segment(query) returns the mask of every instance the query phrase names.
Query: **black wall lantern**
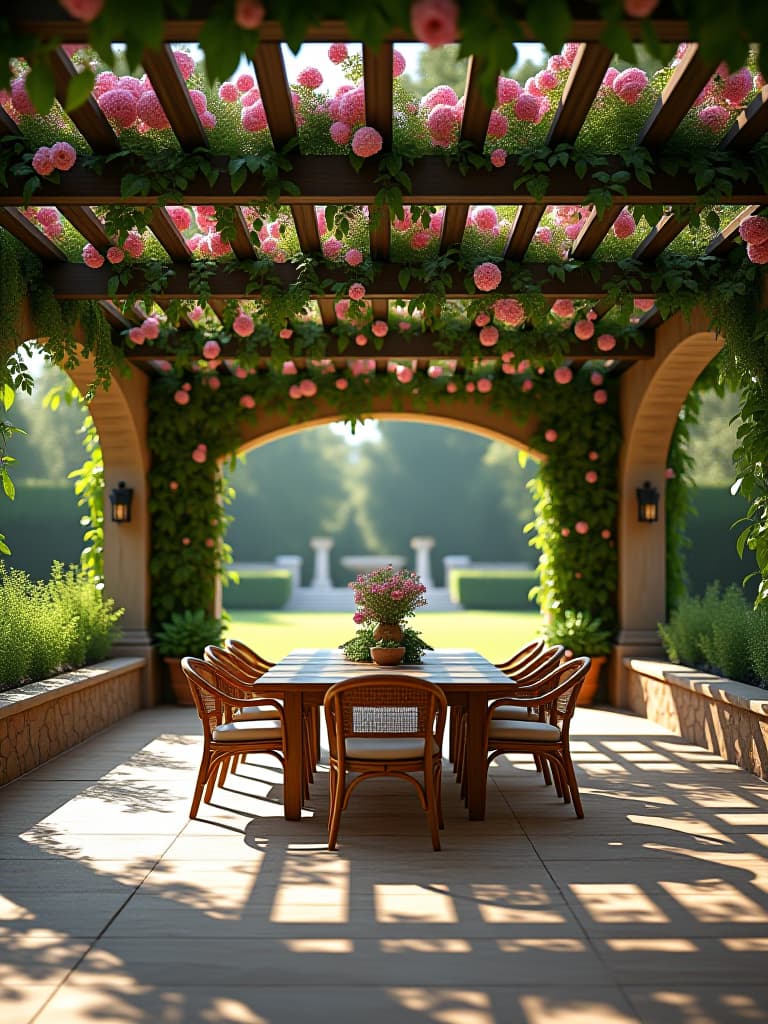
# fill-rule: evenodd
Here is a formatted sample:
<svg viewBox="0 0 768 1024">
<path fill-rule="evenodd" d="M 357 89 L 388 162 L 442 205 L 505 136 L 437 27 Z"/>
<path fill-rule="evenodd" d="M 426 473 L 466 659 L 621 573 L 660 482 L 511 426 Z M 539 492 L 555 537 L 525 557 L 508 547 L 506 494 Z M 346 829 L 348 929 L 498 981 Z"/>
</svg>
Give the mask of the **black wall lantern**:
<svg viewBox="0 0 768 1024">
<path fill-rule="evenodd" d="M 121 481 L 116 488 L 114 488 L 110 494 L 111 510 L 111 518 L 113 522 L 122 523 L 130 522 L 131 518 L 131 506 L 133 494 L 133 489 L 125 486 L 125 482 Z"/>
<path fill-rule="evenodd" d="M 645 481 L 642 487 L 637 488 L 636 492 L 638 504 L 638 522 L 655 522 L 658 520 L 659 502 L 659 492 L 649 481 Z"/>
</svg>

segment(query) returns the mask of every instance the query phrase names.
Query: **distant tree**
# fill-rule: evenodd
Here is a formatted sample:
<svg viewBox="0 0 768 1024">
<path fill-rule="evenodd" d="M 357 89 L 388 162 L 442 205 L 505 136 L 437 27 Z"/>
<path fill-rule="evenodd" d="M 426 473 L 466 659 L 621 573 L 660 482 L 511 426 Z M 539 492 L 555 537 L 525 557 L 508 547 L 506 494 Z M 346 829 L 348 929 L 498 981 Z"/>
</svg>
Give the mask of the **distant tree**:
<svg viewBox="0 0 768 1024">
<path fill-rule="evenodd" d="M 19 391 L 13 410 L 14 423 L 26 431 L 27 436 L 18 435 L 14 438 L 12 453 L 18 462 L 14 469 L 14 479 L 18 485 L 28 481 L 59 483 L 65 482 L 69 472 L 82 464 L 84 456 L 79 430 L 82 425 L 83 414 L 78 407 L 63 404 L 54 412 L 44 407 L 43 398 L 53 386 L 70 383 L 64 371 L 46 362 L 35 375 L 35 386 L 31 396 Z"/>
<path fill-rule="evenodd" d="M 420 99 L 438 85 L 450 85 L 459 97 L 464 93 L 468 63 L 467 59 L 458 60 L 459 44 L 452 44 L 432 49 L 424 48 L 419 54 L 417 67 L 414 72 L 407 71 L 402 75 L 403 86 Z"/>
<path fill-rule="evenodd" d="M 735 479 L 733 453 L 737 444 L 737 424 L 730 422 L 739 411 L 739 395 L 735 392 L 726 392 L 722 399 L 714 390 L 704 394 L 697 424 L 690 428 L 689 452 L 694 460 L 693 476 L 697 485 L 729 487 Z"/>
</svg>

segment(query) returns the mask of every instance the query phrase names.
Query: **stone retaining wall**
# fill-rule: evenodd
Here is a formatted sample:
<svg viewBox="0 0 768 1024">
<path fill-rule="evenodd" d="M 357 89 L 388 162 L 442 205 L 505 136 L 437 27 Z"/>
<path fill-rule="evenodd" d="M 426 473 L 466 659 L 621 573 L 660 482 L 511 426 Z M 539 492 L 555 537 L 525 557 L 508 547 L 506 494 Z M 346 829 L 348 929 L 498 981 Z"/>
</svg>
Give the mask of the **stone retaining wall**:
<svg viewBox="0 0 768 1024">
<path fill-rule="evenodd" d="M 145 666 L 144 658 L 115 658 L 0 694 L 0 786 L 11 781 L 142 707 L 142 672 Z"/>
<path fill-rule="evenodd" d="M 632 711 L 644 716 L 688 740 L 713 752 L 768 781 L 768 692 L 756 687 L 669 663 L 628 657 L 624 663 L 627 670 L 627 705 Z"/>
</svg>

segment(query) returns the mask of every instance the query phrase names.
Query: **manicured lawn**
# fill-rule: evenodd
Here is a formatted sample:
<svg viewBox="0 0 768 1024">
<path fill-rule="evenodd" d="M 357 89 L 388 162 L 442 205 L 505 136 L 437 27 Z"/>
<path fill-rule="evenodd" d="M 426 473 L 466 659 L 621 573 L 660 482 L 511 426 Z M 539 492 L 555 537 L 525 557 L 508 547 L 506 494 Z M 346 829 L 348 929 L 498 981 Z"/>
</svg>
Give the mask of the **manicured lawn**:
<svg viewBox="0 0 768 1024">
<path fill-rule="evenodd" d="M 539 613 L 494 611 L 426 612 L 418 613 L 410 622 L 433 647 L 470 647 L 479 651 L 492 661 L 501 661 L 538 633 L 542 624 Z M 349 613 L 258 611 L 238 611 L 230 613 L 229 635 L 246 643 L 270 660 L 278 660 L 295 647 L 336 647 L 353 636 L 356 628 Z"/>
</svg>

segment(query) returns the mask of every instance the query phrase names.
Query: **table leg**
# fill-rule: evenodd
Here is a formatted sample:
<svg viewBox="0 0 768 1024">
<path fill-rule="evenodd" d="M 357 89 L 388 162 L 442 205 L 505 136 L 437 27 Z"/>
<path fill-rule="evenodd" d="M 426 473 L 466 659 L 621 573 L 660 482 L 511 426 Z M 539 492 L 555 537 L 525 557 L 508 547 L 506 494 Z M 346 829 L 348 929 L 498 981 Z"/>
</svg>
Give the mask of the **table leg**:
<svg viewBox="0 0 768 1024">
<path fill-rule="evenodd" d="M 485 767 L 486 752 L 484 742 L 485 717 L 487 712 L 487 700 L 485 694 L 469 693 L 467 706 L 468 716 L 466 760 L 466 783 L 468 814 L 470 820 L 483 820 L 485 816 L 486 794 L 487 783 Z"/>
<path fill-rule="evenodd" d="M 286 738 L 284 777 L 284 817 L 288 820 L 299 820 L 301 816 L 304 786 L 302 697 L 300 692 L 294 692 L 287 688 L 284 699 L 284 707 Z"/>
</svg>

